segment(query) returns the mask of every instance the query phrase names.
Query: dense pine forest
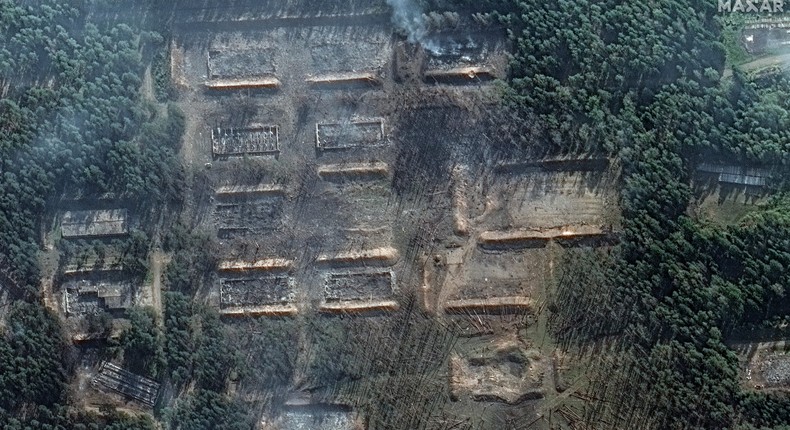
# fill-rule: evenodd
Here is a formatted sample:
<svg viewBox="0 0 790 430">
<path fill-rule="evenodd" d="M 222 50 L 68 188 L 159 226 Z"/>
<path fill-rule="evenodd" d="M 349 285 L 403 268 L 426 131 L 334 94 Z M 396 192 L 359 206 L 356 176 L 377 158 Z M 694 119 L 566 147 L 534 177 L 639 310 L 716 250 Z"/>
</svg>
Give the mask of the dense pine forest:
<svg viewBox="0 0 790 430">
<path fill-rule="evenodd" d="M 580 259 L 559 285 L 551 332 L 565 348 L 601 358 L 592 360 L 610 377 L 595 382 L 598 395 L 585 418 L 590 428 L 690 429 L 715 428 L 757 429 L 790 426 L 790 399 L 785 394 L 748 392 L 739 385 L 737 356 L 725 343 L 731 334 L 769 326 L 788 317 L 787 297 L 790 292 L 790 199 L 783 193 L 790 170 L 790 78 L 782 72 L 754 78 L 734 68 L 731 77 L 723 78 L 728 56 L 723 36 L 730 23 L 717 13 L 715 2 L 686 0 L 626 1 L 422 0 L 423 10 L 485 15 L 504 29 L 514 48 L 504 99 L 515 125 L 507 144 L 544 154 L 607 154 L 622 164 L 620 196 L 624 222 L 618 246 L 600 259 Z M 185 117 L 174 104 L 163 66 L 172 18 L 187 2 L 131 1 L 132 7 L 105 0 L 0 0 L 0 283 L 14 299 L 0 330 L 0 427 L 7 429 L 155 429 L 157 424 L 145 416 L 135 417 L 117 411 L 91 412 L 78 408 L 67 387 L 74 373 L 74 354 L 59 322 L 38 296 L 42 219 L 64 193 L 86 196 L 110 195 L 134 200 L 148 217 L 179 209 L 186 174 L 178 158 Z M 288 321 L 258 323 L 256 341 L 246 346 L 214 311 L 190 300 L 205 268 L 215 264 L 210 240 L 175 223 L 163 240 L 163 247 L 176 255 L 165 271 L 164 322 L 143 308 L 129 311 L 130 327 L 110 346 L 131 370 L 167 381 L 175 398 L 188 391 L 175 408 L 155 411 L 173 429 L 249 429 L 254 422 L 239 403 L 224 395 L 231 379 L 256 378 L 251 383 L 274 388 L 286 385 L 297 359 L 277 342 L 296 333 Z M 702 159 L 770 168 L 778 191 L 772 202 L 729 226 L 699 220 L 689 215 L 691 173 Z M 125 265 L 134 276 L 144 276 L 150 232 L 139 231 L 120 246 L 132 261 Z M 156 79 L 156 100 L 145 99 L 140 90 L 147 66 Z M 315 336 L 339 337 L 337 343 L 349 342 L 339 327 L 314 330 Z M 346 368 L 317 369 L 335 378 L 354 378 Z M 254 364 L 240 365 L 246 347 L 257 347 Z M 129 11 L 129 18 L 106 18 L 114 7 Z"/>
<path fill-rule="evenodd" d="M 788 399 L 783 395 L 746 393 L 739 387 L 736 355 L 724 343 L 735 328 L 757 325 L 787 314 L 782 302 L 789 289 L 788 200 L 780 194 L 771 205 L 742 219 L 737 225 L 727 227 L 695 221 L 686 213 L 691 197 L 690 174 L 700 160 L 722 160 L 771 167 L 779 178 L 787 178 L 788 136 L 788 76 L 780 74 L 751 81 L 736 69 L 732 79 L 721 79 L 726 57 L 721 35 L 726 23 L 712 2 L 672 1 L 652 3 L 575 1 L 537 4 L 528 1 L 494 6 L 508 27 L 516 48 L 511 80 L 511 103 L 521 116 L 539 127 L 546 152 L 604 151 L 620 157 L 623 167 L 621 198 L 625 218 L 622 242 L 611 261 L 588 263 L 587 273 L 570 276 L 561 294 L 579 301 L 579 307 L 560 305 L 584 314 L 583 323 L 559 334 L 578 347 L 598 348 L 604 344 L 625 356 L 610 369 L 618 377 L 602 383 L 601 391 L 617 405 L 604 420 L 616 420 L 612 425 L 625 428 L 761 428 L 788 425 Z"/>
</svg>

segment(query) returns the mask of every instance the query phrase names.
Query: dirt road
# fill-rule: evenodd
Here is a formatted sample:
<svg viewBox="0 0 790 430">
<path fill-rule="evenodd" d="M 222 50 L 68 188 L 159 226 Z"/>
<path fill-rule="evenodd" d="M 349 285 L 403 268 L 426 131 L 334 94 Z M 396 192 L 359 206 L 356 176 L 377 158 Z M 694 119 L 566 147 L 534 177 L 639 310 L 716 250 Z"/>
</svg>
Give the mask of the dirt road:
<svg viewBox="0 0 790 430">
<path fill-rule="evenodd" d="M 157 249 L 151 253 L 151 268 L 153 277 L 152 282 L 152 292 L 151 290 L 152 297 L 151 304 L 159 315 L 163 318 L 163 311 L 161 295 L 161 286 L 162 270 L 168 259 L 166 254 L 164 254 L 161 250 Z"/>
</svg>

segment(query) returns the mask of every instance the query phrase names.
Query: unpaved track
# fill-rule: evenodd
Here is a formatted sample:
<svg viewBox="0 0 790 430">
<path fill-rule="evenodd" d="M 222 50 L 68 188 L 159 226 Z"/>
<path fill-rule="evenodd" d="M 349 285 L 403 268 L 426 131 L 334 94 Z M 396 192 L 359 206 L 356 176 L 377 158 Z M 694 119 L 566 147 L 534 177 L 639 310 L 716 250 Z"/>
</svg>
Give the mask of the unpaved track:
<svg viewBox="0 0 790 430">
<path fill-rule="evenodd" d="M 166 262 L 167 257 L 161 250 L 157 249 L 151 253 L 151 265 L 153 277 L 152 284 L 152 299 L 151 304 L 159 315 L 161 321 L 163 317 L 163 311 L 161 295 L 161 286 L 162 270 Z"/>
</svg>

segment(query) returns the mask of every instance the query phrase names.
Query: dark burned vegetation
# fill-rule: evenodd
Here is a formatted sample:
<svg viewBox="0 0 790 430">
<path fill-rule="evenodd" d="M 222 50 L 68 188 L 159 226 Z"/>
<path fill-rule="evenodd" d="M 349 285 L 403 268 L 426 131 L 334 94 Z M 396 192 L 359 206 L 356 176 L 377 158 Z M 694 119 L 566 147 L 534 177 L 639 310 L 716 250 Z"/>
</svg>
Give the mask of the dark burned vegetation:
<svg viewBox="0 0 790 430">
<path fill-rule="evenodd" d="M 414 298 L 408 298 L 405 307 L 397 313 L 386 317 L 352 317 L 309 320 L 308 324 L 312 348 L 306 374 L 311 391 L 315 390 L 321 398 L 338 400 L 356 406 L 366 418 L 371 428 L 429 428 L 450 400 L 445 385 L 446 362 L 458 336 L 457 330 L 422 312 Z"/>
<path fill-rule="evenodd" d="M 513 54 L 507 79 L 491 84 L 495 69 L 476 65 L 472 37 L 459 53 L 428 56 L 386 30 L 392 11 L 387 2 L 353 1 L 110 2 L 89 0 L 74 2 L 0 0 L 0 292 L 20 301 L 0 308 L 0 423 L 3 428 L 155 429 L 148 412 L 121 413 L 106 405 L 94 414 L 70 388 L 86 346 L 70 346 L 59 317 L 46 309 L 62 298 L 38 285 L 57 284 L 70 291 L 113 282 L 119 271 L 127 282 L 149 286 L 153 295 L 134 306 L 85 311 L 86 343 L 103 343 L 100 356 L 163 384 L 153 415 L 173 429 L 262 427 L 263 417 L 291 417 L 301 401 L 342 415 L 353 409 L 369 428 L 417 429 L 528 428 L 760 428 L 790 425 L 790 401 L 782 389 L 754 391 L 739 380 L 739 358 L 728 342 L 769 326 L 786 338 L 790 226 L 790 202 L 785 194 L 790 136 L 790 79 L 780 73 L 753 78 L 736 69 L 724 79 L 725 51 L 714 4 L 682 0 L 573 2 L 511 0 L 419 1 L 425 34 L 462 34 L 465 28 L 508 35 Z M 765 172 L 772 201 L 727 226 L 691 215 L 694 171 L 700 162 L 738 165 Z M 84 203 L 99 211 L 128 210 L 136 225 L 111 238 L 59 231 L 45 220 Z M 621 218 L 608 215 L 600 177 L 619 176 Z M 226 96 L 222 80 L 240 78 L 264 81 L 229 85 L 265 85 Z M 253 317 L 246 307 L 293 304 L 288 313 Z M 355 67 L 375 57 L 373 71 L 337 74 L 346 53 Z M 592 240 L 563 224 L 575 216 L 594 231 Z M 208 65 L 189 76 L 177 67 L 198 57 Z M 299 49 L 277 55 L 278 36 Z M 583 158 L 603 174 L 579 174 Z M 199 33 L 178 47 L 176 31 Z M 211 32 L 255 34 L 211 39 Z M 361 19 L 364 30 L 338 30 Z M 469 96 L 481 85 L 495 96 Z M 184 60 L 185 50 L 209 54 Z M 555 192 L 548 204 L 540 190 Z M 192 167 L 182 170 L 179 152 Z M 475 201 L 462 193 L 485 193 Z"/>
</svg>

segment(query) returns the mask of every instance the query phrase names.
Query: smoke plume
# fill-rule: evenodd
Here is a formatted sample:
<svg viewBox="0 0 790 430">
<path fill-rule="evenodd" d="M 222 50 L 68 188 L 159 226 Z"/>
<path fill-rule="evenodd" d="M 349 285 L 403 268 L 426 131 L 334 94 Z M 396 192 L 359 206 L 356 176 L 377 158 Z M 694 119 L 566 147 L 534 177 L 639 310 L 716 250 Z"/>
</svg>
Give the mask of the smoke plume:
<svg viewBox="0 0 790 430">
<path fill-rule="evenodd" d="M 385 0 L 391 6 L 393 10 L 392 20 L 393 24 L 404 32 L 409 42 L 422 44 L 425 40 L 427 33 L 427 29 L 425 17 L 419 7 L 414 0 Z"/>
</svg>

